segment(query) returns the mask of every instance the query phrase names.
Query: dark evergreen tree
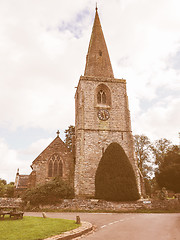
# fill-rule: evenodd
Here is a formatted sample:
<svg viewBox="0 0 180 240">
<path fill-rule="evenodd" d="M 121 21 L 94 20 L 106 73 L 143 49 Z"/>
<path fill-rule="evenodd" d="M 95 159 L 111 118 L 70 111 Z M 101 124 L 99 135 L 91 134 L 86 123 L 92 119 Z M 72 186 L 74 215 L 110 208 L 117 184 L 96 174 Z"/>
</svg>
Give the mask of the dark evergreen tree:
<svg viewBox="0 0 180 240">
<path fill-rule="evenodd" d="M 72 143 L 72 139 L 75 134 L 75 127 L 72 125 L 71 124 L 68 128 L 68 129 L 65 130 L 65 142 L 67 146 L 70 150 L 71 152 L 72 150 L 72 146 L 73 148 Z"/>
<path fill-rule="evenodd" d="M 101 159 L 96 173 L 95 182 L 96 198 L 101 199 L 112 201 L 130 201 L 139 199 L 139 195 L 136 182 L 135 174 L 131 164 L 129 160 L 122 147 L 117 143 L 111 143 L 106 150 Z"/>
<path fill-rule="evenodd" d="M 160 187 L 161 188 L 165 187 L 167 190 L 171 190 L 177 193 L 180 192 L 180 152 L 178 146 L 173 146 L 172 149 L 167 152 L 162 163 L 160 165 L 155 174 L 157 183 Z"/>
</svg>

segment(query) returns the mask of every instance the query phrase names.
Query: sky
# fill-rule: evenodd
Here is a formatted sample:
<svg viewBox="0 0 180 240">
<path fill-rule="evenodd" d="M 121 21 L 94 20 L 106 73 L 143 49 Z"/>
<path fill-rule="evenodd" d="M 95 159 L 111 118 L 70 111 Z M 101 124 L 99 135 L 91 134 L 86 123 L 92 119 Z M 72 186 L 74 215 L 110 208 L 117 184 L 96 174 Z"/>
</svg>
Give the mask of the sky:
<svg viewBox="0 0 180 240">
<path fill-rule="evenodd" d="M 30 166 L 32 162 L 56 136 L 56 131 L 60 129 L 60 137 L 64 140 L 64 131 L 70 125 L 74 125 L 74 95 L 80 76 L 84 74 L 86 56 L 92 29 L 95 13 L 95 7 L 97 2 L 99 15 L 111 61 L 115 78 L 126 78 L 133 134 L 143 134 L 149 137 L 151 141 L 163 138 L 171 140 L 173 144 L 179 144 L 180 120 L 180 19 L 179 11 L 180 7 L 180 0 L 78 0 L 74 1 L 70 0 L 0 0 L 0 117 L 0 178 L 5 179 L 9 182 L 15 180 L 16 170 L 20 168 L 20 174 L 29 174 L 31 170 Z"/>
</svg>

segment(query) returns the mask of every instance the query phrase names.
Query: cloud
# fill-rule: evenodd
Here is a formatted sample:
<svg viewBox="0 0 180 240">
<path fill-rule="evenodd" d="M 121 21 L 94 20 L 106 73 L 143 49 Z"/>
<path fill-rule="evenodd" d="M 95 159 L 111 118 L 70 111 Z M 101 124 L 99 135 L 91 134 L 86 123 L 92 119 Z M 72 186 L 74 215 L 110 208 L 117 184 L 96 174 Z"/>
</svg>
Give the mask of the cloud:
<svg viewBox="0 0 180 240">
<path fill-rule="evenodd" d="M 88 17 L 86 17 L 88 11 L 83 10 L 81 15 L 74 9 L 62 16 L 63 9 L 53 17 L 54 12 L 51 12 L 51 16 L 46 16 L 47 10 L 54 8 L 50 3 L 43 4 L 42 12 L 39 16 L 40 5 L 37 5 L 37 9 L 32 13 L 33 9 L 33 5 L 30 1 L 28 9 L 21 0 L 19 7 L 24 8 L 24 11 L 19 12 L 18 8 L 14 10 L 14 5 L 8 7 L 11 14 L 5 15 L 5 11 L 1 16 L 4 28 L 1 35 L 2 37 L 0 52 L 2 57 L 0 61 L 1 67 L 0 75 L 1 79 L 0 87 L 0 106 L 2 118 L 0 119 L 0 123 L 13 129 L 16 129 L 21 126 L 26 127 L 38 127 L 46 129 L 53 128 L 59 124 L 63 129 L 74 122 L 74 99 L 75 89 L 83 66 L 85 62 L 79 61 L 83 45 L 85 46 L 83 35 L 78 41 L 74 27 L 77 22 L 79 31 L 86 31 L 85 27 Z M 59 28 L 63 22 L 66 26 L 66 31 Z M 56 7 L 59 6 L 58 1 L 55 1 Z M 82 4 L 78 9 L 84 8 Z M 87 20 L 81 22 L 82 18 Z M 72 27 L 71 21 L 74 21 Z"/>
<path fill-rule="evenodd" d="M 25 149 L 19 150 L 19 155 L 26 156 L 24 155 L 30 156 L 30 157 L 32 161 L 43 151 L 44 151 L 44 149 L 54 140 L 51 138 L 42 138 L 44 139 L 40 139 L 36 141 L 31 144 Z"/>
<path fill-rule="evenodd" d="M 157 140 L 158 136 L 162 136 L 159 138 L 166 138 L 170 140 L 175 144 L 178 144 L 179 121 L 180 117 L 180 112 L 176 110 L 179 109 L 180 103 L 180 99 L 174 99 L 170 97 L 168 97 L 162 101 L 160 101 L 155 104 L 150 108 L 142 114 L 138 116 L 134 120 L 134 132 L 143 134 L 144 133 L 148 136 L 153 140 Z"/>
<path fill-rule="evenodd" d="M 164 137 L 171 139 L 174 143 L 178 144 L 178 136 L 180 117 L 177 111 L 179 107 L 179 101 L 180 91 L 179 87 L 180 70 L 178 62 L 179 57 L 180 41 L 179 25 L 180 23 L 179 14 L 177 9 L 180 5 L 178 1 L 174 0 L 170 2 L 158 0 L 158 1 L 132 1 L 111 1 L 111 7 L 103 5 L 102 13 L 103 26 L 107 43 L 114 68 L 115 76 L 119 78 L 124 77 L 127 81 L 127 87 L 129 99 L 129 104 L 131 113 L 133 132 L 137 134 L 143 133 L 155 140 Z M 111 18 L 107 18 L 109 10 L 113 12 Z"/>
<path fill-rule="evenodd" d="M 0 115 L 0 129 L 4 128 L 11 132 L 19 133 L 19 129 L 42 129 L 48 133 L 53 132 L 59 128 L 66 129 L 70 124 L 74 124 L 74 97 L 79 78 L 84 72 L 86 56 L 95 13 L 95 0 L 83 1 L 41 0 L 34 1 L 26 0 L 9 1 L 1 0 L 0 5 L 0 20 L 1 24 L 0 33 Z M 155 1 L 125 0 L 100 1 L 98 3 L 99 15 L 109 52 L 115 77 L 126 79 L 131 113 L 133 134 L 143 133 L 154 139 L 165 137 L 177 143 L 177 134 L 180 120 L 177 111 L 179 107 L 179 89 L 180 67 L 179 63 L 180 39 L 179 24 L 180 26 L 179 10 L 180 4 L 178 0 L 159 0 Z M 1 132 L 2 146 L 0 154 L 4 155 L 3 159 L 13 159 L 18 167 L 20 148 L 10 146 L 6 135 Z M 1 171 L 0 176 L 9 171 L 8 166 Z M 32 151 L 29 144 L 25 150 L 22 146 L 22 151 Z M 24 153 L 24 158 L 30 162 L 30 152 L 28 156 Z M 36 139 L 32 144 L 38 144 Z M 45 138 L 40 135 L 39 139 Z M 27 164 L 25 159 L 25 163 L 22 168 Z"/>
<path fill-rule="evenodd" d="M 168 60 L 168 65 L 173 69 L 178 71 L 179 73 L 180 69 L 180 46 L 176 53 L 171 55 Z"/>
<path fill-rule="evenodd" d="M 51 138 L 45 139 L 40 139 L 35 142 L 34 142 L 24 149 L 11 149 L 5 140 L 1 138 L 0 141 L 0 160 L 1 158 L 0 165 L 0 178 L 8 180 L 8 182 L 13 181 L 15 181 L 15 175 L 18 167 L 20 170 L 20 174 L 30 174 L 31 170 L 30 166 L 35 158 L 51 143 L 53 139 Z"/>
<path fill-rule="evenodd" d="M 13 181 L 14 181 L 15 177 L 15 174 L 17 169 L 18 163 L 19 165 L 18 155 L 17 151 L 13 149 L 9 149 L 9 148 L 6 142 L 1 138 L 0 141 L 0 160 L 1 158 L 0 165 L 0 171 L 1 173 L 0 178 L 8 180 L 8 182 Z M 14 179 L 13 177 L 14 175 Z"/>
</svg>

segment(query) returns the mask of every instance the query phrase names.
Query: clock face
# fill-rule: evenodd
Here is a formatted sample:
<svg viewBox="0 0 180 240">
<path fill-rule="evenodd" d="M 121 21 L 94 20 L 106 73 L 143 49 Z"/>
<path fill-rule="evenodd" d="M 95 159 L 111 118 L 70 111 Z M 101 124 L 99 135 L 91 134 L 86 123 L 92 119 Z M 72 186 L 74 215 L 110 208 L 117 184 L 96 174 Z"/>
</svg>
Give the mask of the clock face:
<svg viewBox="0 0 180 240">
<path fill-rule="evenodd" d="M 104 109 L 100 109 L 97 114 L 98 118 L 101 120 L 105 121 L 109 119 L 110 115 L 108 111 L 109 110 Z"/>
</svg>

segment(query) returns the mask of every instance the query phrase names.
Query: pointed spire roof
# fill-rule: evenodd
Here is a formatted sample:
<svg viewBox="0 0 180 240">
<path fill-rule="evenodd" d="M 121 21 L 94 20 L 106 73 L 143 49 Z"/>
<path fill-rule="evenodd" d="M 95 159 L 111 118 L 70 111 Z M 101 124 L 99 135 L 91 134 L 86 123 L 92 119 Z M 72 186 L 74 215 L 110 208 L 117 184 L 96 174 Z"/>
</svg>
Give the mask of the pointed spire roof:
<svg viewBox="0 0 180 240">
<path fill-rule="evenodd" d="M 101 26 L 100 20 L 98 15 L 97 6 L 95 16 L 94 23 L 93 27 L 87 55 L 86 60 L 86 65 L 85 69 L 84 76 L 88 76 L 105 77 L 114 78 L 113 72 L 108 52 L 106 44 Z"/>
</svg>

